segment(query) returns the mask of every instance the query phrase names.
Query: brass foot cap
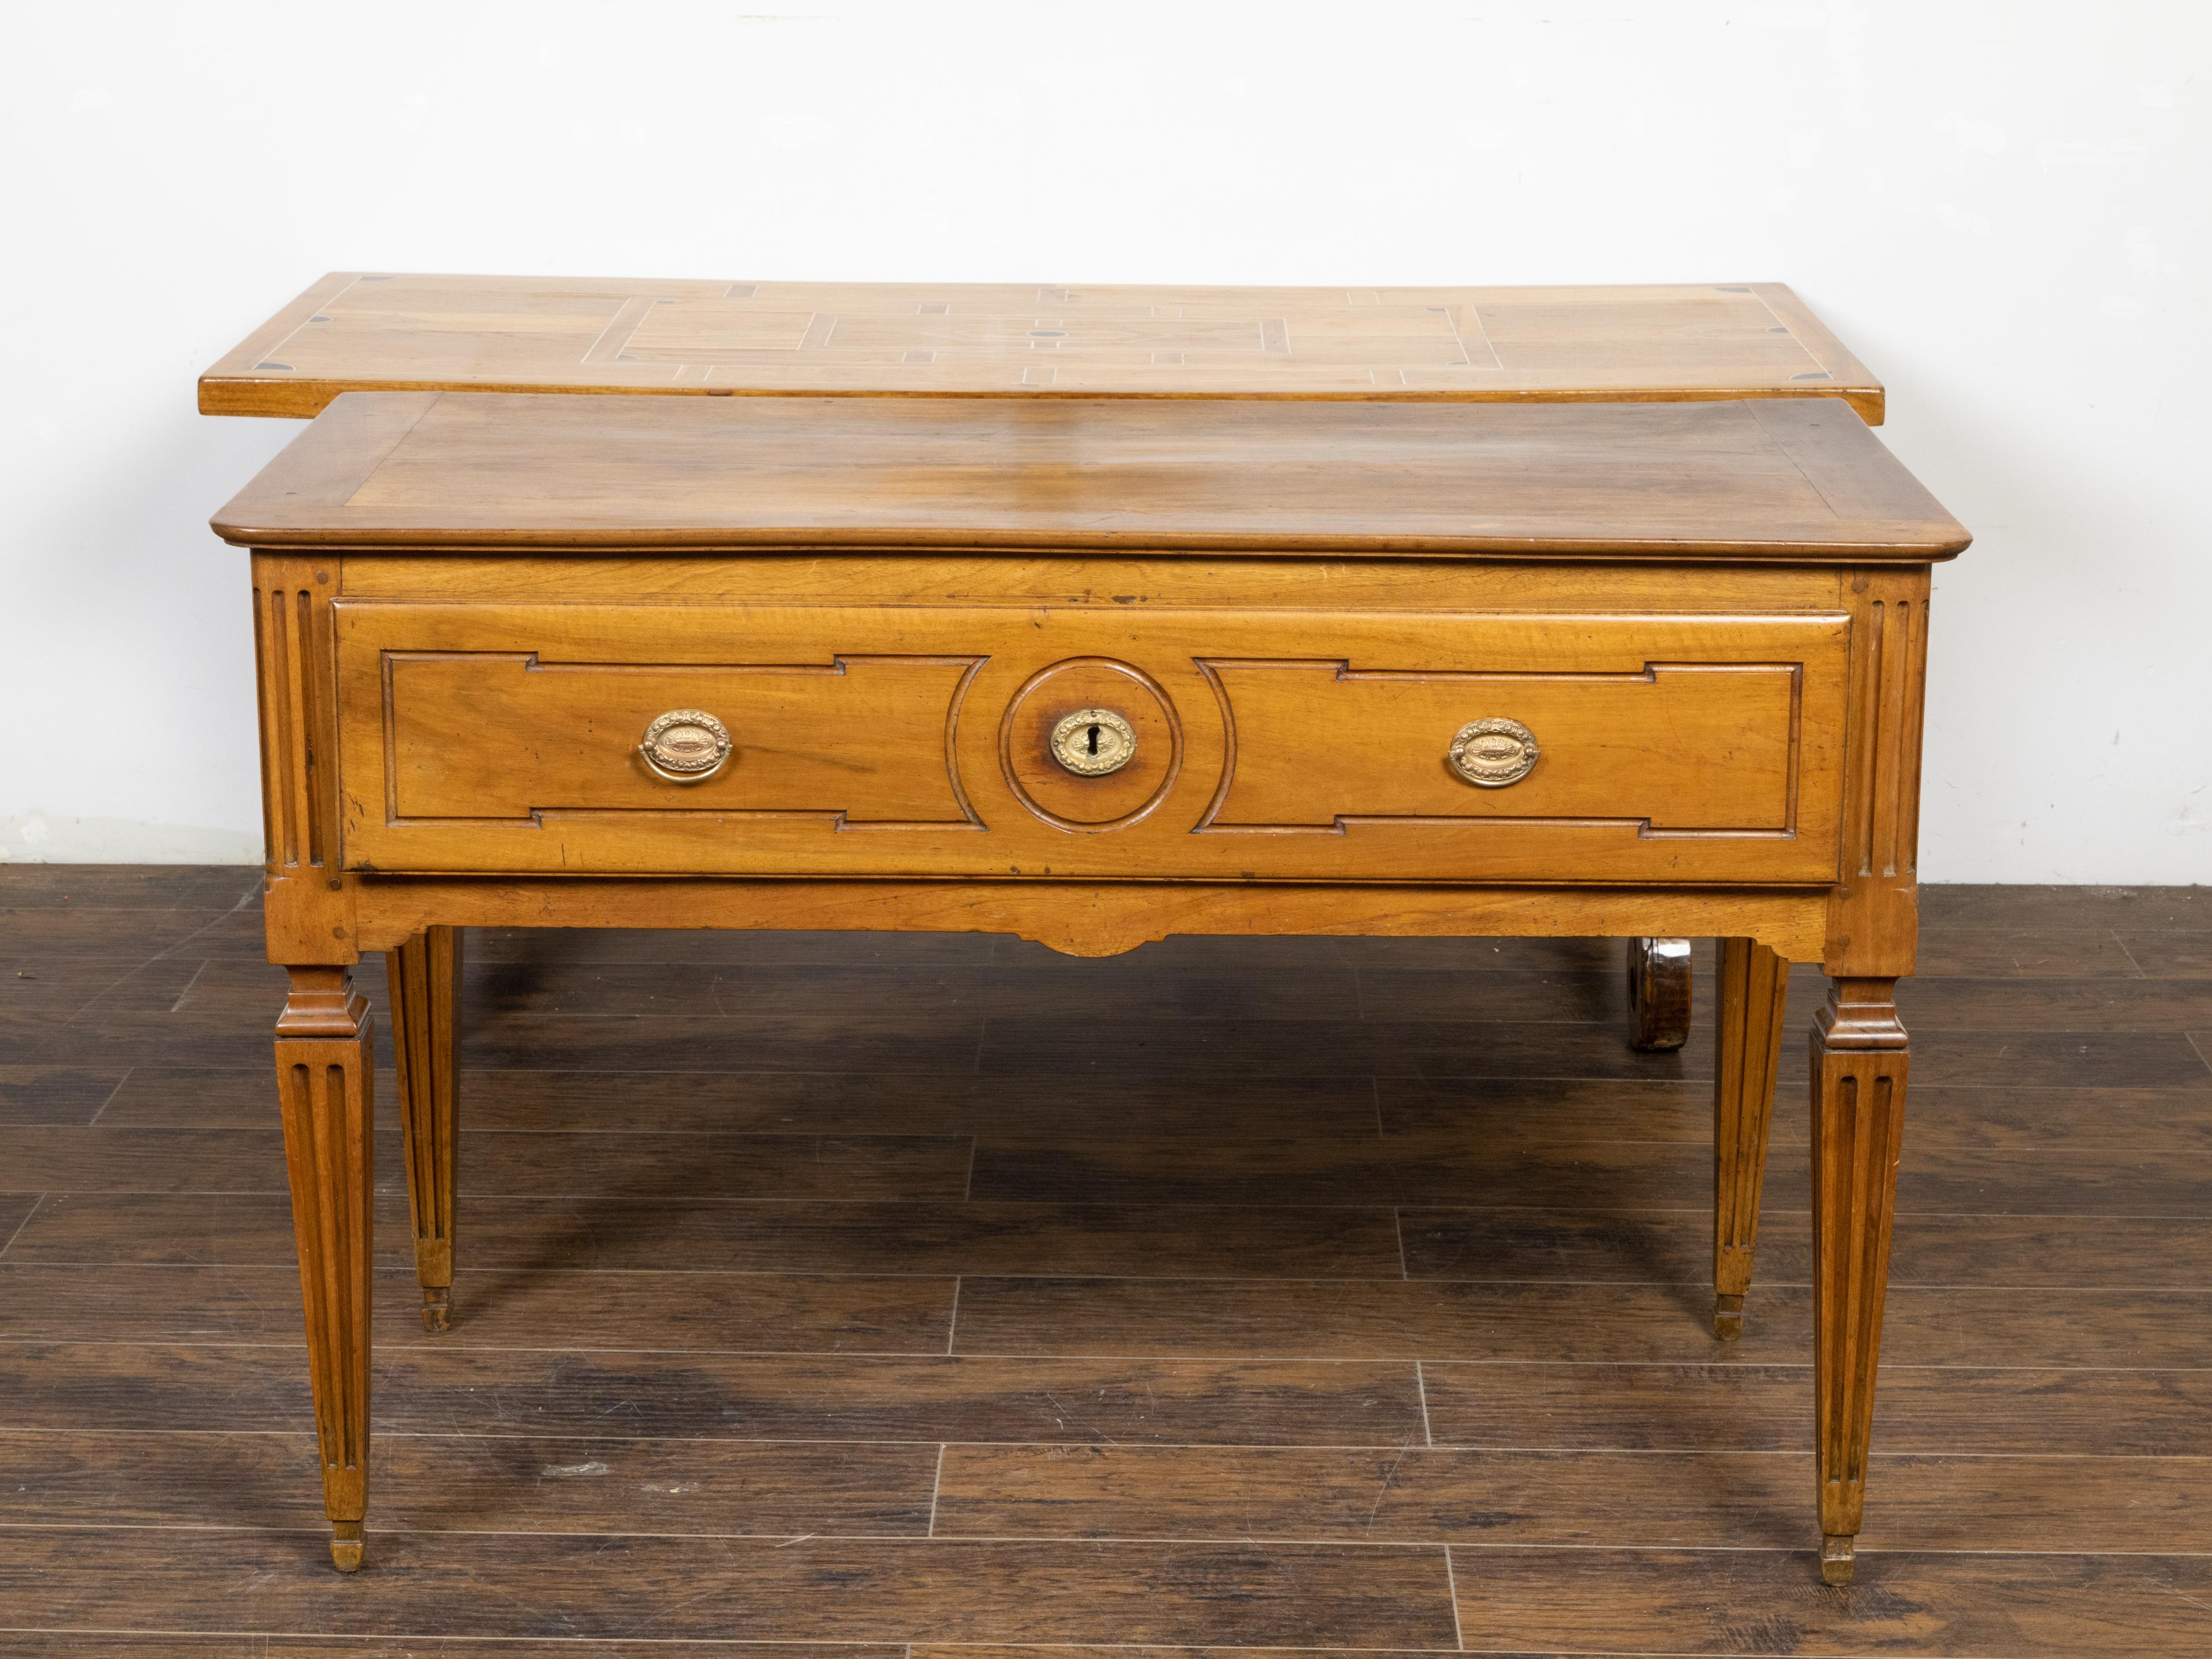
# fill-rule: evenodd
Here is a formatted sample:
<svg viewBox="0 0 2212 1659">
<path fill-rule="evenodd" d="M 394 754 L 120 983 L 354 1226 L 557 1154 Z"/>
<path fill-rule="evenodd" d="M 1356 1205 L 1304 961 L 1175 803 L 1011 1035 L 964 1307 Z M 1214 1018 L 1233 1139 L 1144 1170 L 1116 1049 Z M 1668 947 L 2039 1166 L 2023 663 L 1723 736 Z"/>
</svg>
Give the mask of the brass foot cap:
<svg viewBox="0 0 2212 1659">
<path fill-rule="evenodd" d="M 1831 1585 L 1841 1586 L 1851 1583 L 1854 1566 L 1855 1534 L 1826 1534 L 1823 1538 L 1820 1554 L 1821 1572 L 1824 1582 Z"/>
<path fill-rule="evenodd" d="M 1723 1340 L 1735 1340 L 1740 1339 L 1742 1334 L 1743 1296 L 1716 1295 L 1713 1318 L 1714 1336 Z"/>
<path fill-rule="evenodd" d="M 359 1522 L 334 1522 L 330 1551 L 334 1566 L 342 1572 L 356 1572 L 361 1566 L 363 1553 L 363 1523 Z"/>
<path fill-rule="evenodd" d="M 446 1332 L 450 1327 L 450 1288 L 425 1288 L 422 1291 L 424 1304 L 422 1310 L 422 1318 L 424 1328 L 432 1333 Z"/>
</svg>

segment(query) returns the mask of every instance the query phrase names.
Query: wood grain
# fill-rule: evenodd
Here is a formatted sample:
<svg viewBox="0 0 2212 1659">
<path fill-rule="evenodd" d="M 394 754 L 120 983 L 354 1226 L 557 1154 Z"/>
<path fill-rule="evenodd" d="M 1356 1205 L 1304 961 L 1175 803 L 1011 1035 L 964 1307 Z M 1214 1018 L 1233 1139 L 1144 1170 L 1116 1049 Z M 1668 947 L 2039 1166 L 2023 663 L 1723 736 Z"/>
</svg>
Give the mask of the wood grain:
<svg viewBox="0 0 2212 1659">
<path fill-rule="evenodd" d="M 343 395 L 212 520 L 223 538 L 252 548 L 628 550 L 802 549 L 1273 554 L 1745 558 L 1917 566 L 1957 555 L 1971 538 L 1841 401 L 1556 404 L 1504 409 L 1382 404 L 1218 402 L 1172 409 L 1148 402 L 845 398 L 619 399 L 399 392 Z"/>
<path fill-rule="evenodd" d="M 652 1267 L 867 1276 L 959 1274 L 1186 1278 L 1224 1273 L 1237 1279 L 1408 1276 L 1481 1282 L 1547 1279 L 1689 1284 L 1708 1269 L 1708 1207 L 1561 1209 L 1523 1206 L 1106 1205 L 917 1200 L 793 1201 L 486 1198 L 477 1267 L 630 1270 Z M 1978 1215 L 1972 1239 L 1961 1239 L 1957 1213 L 1897 1216 L 1892 1284 L 1969 1289 L 2094 1288 L 2116 1255 L 2131 1261 L 2130 1282 L 2146 1290 L 2193 1289 L 2212 1277 L 2212 1224 L 2191 1213 Z M 126 1263 L 278 1267 L 291 1260 L 289 1207 L 278 1194 L 57 1194 L 0 1198 L 16 1230 L 1 1259 L 15 1265 Z M 1808 1212 L 1770 1203 L 1762 1214 L 1761 1284 L 1809 1284 Z M 398 1267 L 411 1259 L 398 1242 L 405 1206 L 388 1192 L 379 1204 L 380 1265 Z M 1159 1157 L 1219 1157 L 1219 1148 L 1188 1141 L 1159 1143 Z"/>
<path fill-rule="evenodd" d="M 338 601 L 336 620 L 345 867 L 363 872 L 574 872 L 1125 877 L 1351 879 L 1825 882 L 1837 860 L 1848 629 L 1832 608 L 1782 617 L 1530 616 L 1444 610 L 1350 611 L 1308 584 L 1316 609 L 1293 609 L 1288 587 L 1267 611 L 1186 607 L 1158 591 L 1142 611 L 1094 606 L 496 605 Z M 1504 708 L 1541 732 L 1545 760 L 1511 789 L 1474 788 L 1443 763 L 1453 735 L 1467 720 Z M 1107 778 L 1073 778 L 1049 759 L 1043 735 L 1060 715 L 1096 704 L 1121 709 L 1143 728 L 1133 767 Z M 732 757 L 703 781 L 672 785 L 634 754 L 648 723 L 668 708 L 703 709 L 732 733 Z"/>
<path fill-rule="evenodd" d="M 1554 1357 L 1589 1364 L 1694 1362 L 1714 1353 L 1681 1313 L 1701 1299 L 1691 1285 L 1402 1281 L 1397 1283 L 1081 1280 L 963 1278 L 957 1350 L 969 1353 L 1079 1351 L 1130 1355 L 1210 1354 L 1227 1352 L 1338 1357 L 1382 1355 L 1425 1360 L 1538 1361 Z M 2184 1367 L 2202 1346 L 2197 1332 L 2172 1328 L 2212 1312 L 2212 1297 L 2196 1291 L 2147 1291 L 2125 1316 L 2086 1323 L 2100 1295 L 2094 1287 L 2016 1291 L 1894 1287 L 1886 1325 L 1891 1356 L 1901 1365 L 2093 1365 L 2109 1361 L 2154 1368 Z M 1812 1300 L 1804 1286 L 1774 1288 L 1775 1334 L 1741 1352 L 1746 1363 L 1812 1362 Z"/>
<path fill-rule="evenodd" d="M 456 1637 L 714 1638 L 739 1627 L 757 1641 L 891 1641 L 903 1633 L 945 1641 L 1208 1643 L 1442 1648 L 1453 1644 L 1454 1612 L 1443 1549 L 1123 1542 L 1062 1545 L 940 1540 L 714 1539 L 548 1535 L 525 1539 L 398 1532 L 378 1534 L 379 1571 L 362 1576 L 359 1592 L 344 1595 L 286 1569 L 297 1541 L 283 1532 L 180 1531 L 166 1534 L 137 1574 L 76 1576 L 67 1564 L 143 1540 L 143 1532 L 0 1531 L 0 1601 L 22 1624 L 118 1625 L 143 1598 L 163 1608 L 170 1628 L 234 1630 L 242 1623 L 288 1631 L 398 1635 L 434 1621 Z M 995 1594 L 953 1599 L 941 1594 L 944 1583 L 990 1583 Z M 472 1581 L 510 1583 L 512 1597 L 464 1594 L 457 1586 Z"/>
<path fill-rule="evenodd" d="M 605 1161 L 605 1181 L 581 1186 L 660 1199 L 666 1158 L 700 1159 L 699 1200 L 977 1198 L 1008 1203 L 1209 1206 L 1226 1204 L 1538 1206 L 1565 1200 L 1626 1209 L 1702 1201 L 1711 1190 L 1710 1158 L 1695 1138 L 1663 1121 L 1636 1134 L 1628 1101 L 1601 1115 L 1594 1145 L 1550 1131 L 1538 1113 L 1553 1099 L 1527 1028 L 1453 1026 L 1449 1042 L 1418 1027 L 1351 1028 L 1337 1052 L 1255 1060 L 1249 1074 L 1311 1084 L 1310 1070 L 1333 1066 L 1327 1087 L 1356 1086 L 1359 1055 L 1382 1069 L 1381 1090 L 1458 1086 L 1488 1103 L 1490 1110 L 1437 1111 L 1382 1138 L 1285 1116 L 1249 1138 L 1206 1128 L 1203 1116 L 1112 1139 L 1078 1125 L 1059 1138 L 1020 1129 L 982 1135 L 779 1133 L 641 1134 L 627 1148 L 607 1129 L 468 1132 L 462 1137 L 489 1195 L 588 1198 L 575 1176 L 579 1158 Z M 1967 1091 L 1945 1105 L 1942 1133 L 1899 1173 L 1903 1206 L 1923 1213 L 1982 1213 L 2000 1187 L 2041 1214 L 2181 1218 L 2204 1208 L 2212 1189 L 2212 1154 L 2187 1127 L 2161 1134 L 2159 1118 L 2183 1123 L 2203 1089 L 2173 1087 L 2106 1091 L 2087 1098 L 2124 1112 L 2139 1102 L 2145 1121 L 2136 1132 L 2101 1140 L 2089 1121 L 2038 1133 L 2014 1097 L 1984 1130 L 1963 1116 L 1991 1091 Z M 96 1125 L 0 1127 L 0 1190 L 150 1194 L 191 1189 L 183 1159 L 200 1159 L 238 1192 L 283 1191 L 278 1138 L 268 1130 L 107 1128 Z M 1219 1033 L 1180 1023 L 1133 1028 L 1146 1042 L 1212 1042 L 1211 1052 L 1152 1060 L 1129 1068 L 1169 1113 L 1167 1091 L 1206 1087 L 1246 1054 L 1264 1055 L 1264 1035 L 1233 1024 Z M 627 1103 L 622 1065 L 647 1042 L 640 1036 L 565 1052 L 600 1069 L 570 1075 Z M 1012 1054 L 987 1078 L 947 1070 L 975 1091 L 1004 1086 L 1033 1100 L 1050 1070 L 1036 1057 L 1014 1069 Z M 1553 1027 L 1562 1063 L 1618 1075 L 1604 1033 Z M 1793 1182 L 1803 1168 L 1802 1133 L 1778 1134 L 1769 1159 L 1777 1182 Z M 1493 1075 L 1430 1079 L 1393 1075 L 1395 1066 L 1424 1062 Z M 1503 1051 L 1477 1066 L 1463 1057 L 1493 1037 Z M 1392 1037 L 1419 1045 L 1410 1059 L 1393 1060 Z M 386 1170 L 387 1190 L 403 1186 L 401 1172 Z M 2046 1097 L 2067 1093 L 2044 1073 Z M 1176 1158 L 1206 1147 L 1206 1161 Z"/>
<path fill-rule="evenodd" d="M 2130 1261 L 2130 1282 L 2145 1289 L 2191 1289 L 2212 1277 L 2212 1224 L 2193 1216 L 1972 1215 L 1917 1214 L 1900 1211 L 1893 1230 L 1891 1285 L 2093 1288 L 2105 1281 L 2112 1258 Z M 1690 1283 L 1701 1270 L 1708 1217 L 1701 1207 L 1670 1211 L 1407 1208 L 1399 1212 L 1411 1274 L 1415 1277 Z M 1810 1283 L 1809 1214 L 1769 1205 L 1762 1218 L 1759 1282 L 1768 1286 Z"/>
<path fill-rule="evenodd" d="M 434 927 L 387 955 L 387 995 L 392 1007 L 396 1077 L 410 1210 L 426 1329 L 444 1329 L 448 1322 L 454 1254 L 459 1078 L 457 1059 L 462 988 L 462 934 L 457 928 Z"/>
<path fill-rule="evenodd" d="M 550 1437 L 519 1431 L 495 1436 L 385 1434 L 374 1448 L 380 1507 L 398 1530 L 924 1536 L 938 1537 L 1266 1539 L 1294 1541 L 1794 1548 L 1811 1460 L 1803 1453 L 1653 1452 L 1638 1455 L 1413 1447 L 992 1446 L 905 1443 Z M 1866 1530 L 1870 1548 L 2038 1551 L 2058 1523 L 2084 1551 L 2203 1553 L 2212 1533 L 2197 1498 L 2202 1464 L 2185 1457 L 2083 1468 L 2078 1458 L 1909 1455 L 1876 1456 L 1884 1495 Z M 0 1431 L 0 1475 L 9 1480 L 11 1525 L 305 1525 L 319 1518 L 295 1480 L 304 1437 L 266 1433 L 103 1435 L 77 1431 Z"/>
<path fill-rule="evenodd" d="M 591 279 L 343 272 L 325 276 L 208 370 L 198 385 L 202 413 L 313 416 L 338 392 L 393 387 L 706 395 L 817 393 L 1183 398 L 1510 400 L 1586 398 L 1681 399 L 1745 395 L 1844 397 L 1871 424 L 1882 420 L 1883 388 L 1786 285 L 1769 283 L 1511 288 L 1227 288 Z"/>
<path fill-rule="evenodd" d="M 725 1197 L 956 1197 L 967 1188 L 971 1144 L 965 1136 L 759 1134 L 685 1138 L 681 1154 L 696 1161 L 702 1191 Z M 0 1128 L 0 1145 L 13 1169 L 0 1180 L 19 1189 L 130 1192 L 191 1191 L 195 1182 L 218 1177 L 234 1191 L 282 1192 L 285 1182 L 282 1136 L 276 1130 L 118 1129 L 104 1134 L 75 1126 Z M 584 1188 L 596 1195 L 622 1189 L 615 1170 L 627 1159 L 636 1172 L 632 1186 L 642 1194 L 660 1193 L 671 1147 L 652 1135 L 620 1142 L 596 1133 L 573 1139 L 555 1133 L 468 1133 L 472 1192 L 552 1195 Z M 578 1046 L 611 1068 L 662 1033 L 650 1031 Z M 405 1171 L 388 1167 L 380 1179 L 392 1191 L 404 1188 Z M 485 1044 L 495 1063 L 514 1051 Z M 747 1034 L 736 1031 L 729 1039 L 733 1050 Z"/>
<path fill-rule="evenodd" d="M 949 1445 L 938 1475 L 937 1535 L 1073 1537 L 1158 1536 L 1410 1542 L 1440 1538 L 1469 1545 L 1798 1548 L 1803 1492 L 1814 1473 L 1808 1453 L 1535 1452 L 1414 1446 L 1321 1449 Z M 2147 1459 L 2124 1468 L 2062 1459 L 1876 1455 L 1882 1499 L 1869 1517 L 1868 1546 L 1895 1550 L 2043 1550 L 2057 1524 L 2080 1550 L 2202 1553 L 2212 1534 L 2195 1494 L 2203 1468 L 2191 1458 Z M 2053 1502 L 2053 1485 L 2068 1487 L 2063 1502 Z"/>
<path fill-rule="evenodd" d="M 1502 1550 L 1474 1553 L 1461 1589 L 1460 1607 L 1467 1642 L 1501 1650 L 1617 1650 L 1628 1639 L 1669 1654 L 1844 1656 L 1914 1650 L 1968 1659 L 2006 1659 L 2015 1654 L 2066 1654 L 2077 1659 L 2199 1653 L 2212 1637 L 2212 1570 L 2198 1557 L 1896 1555 L 1869 1558 L 1863 1586 L 1843 1596 L 1789 1583 L 1791 1559 L 1783 1552 L 1613 1553 Z"/>
<path fill-rule="evenodd" d="M 222 538 L 258 549 L 822 549 L 1257 553 L 1261 556 L 1589 556 L 1925 564 L 1959 554 L 1971 538 L 1842 403 L 1693 403 L 1438 410 L 1427 404 L 1208 403 L 1191 410 L 1102 401 L 982 403 L 939 398 L 682 400 L 356 392 L 341 398 L 214 518 Z"/>
<path fill-rule="evenodd" d="M 1716 1016 L 1716 1080 L 1713 1134 L 1715 1175 L 1714 1331 L 1725 1340 L 1741 1338 L 1745 1297 L 1750 1288 L 1785 1014 L 1790 973 L 1782 960 L 1752 939 L 1719 940 L 1718 1006 Z"/>
<path fill-rule="evenodd" d="M 419 1638 L 384 1639 L 372 1637 L 134 1635 L 111 1632 L 88 1637 L 61 1632 L 11 1632 L 12 1659 L 59 1659 L 70 1655 L 127 1656 L 127 1659 L 460 1659 L 466 1652 L 497 1654 L 502 1659 L 572 1659 L 575 1644 L 559 1638 L 471 1641 L 465 1647 Z M 593 1644 L 597 1652 L 625 1659 L 726 1659 L 747 1652 L 749 1644 L 740 1642 L 612 1641 Z M 903 1659 L 904 1650 L 896 1646 L 823 1644 L 813 1645 L 824 1659 Z"/>
<path fill-rule="evenodd" d="M 1413 1365 L 1384 1361 L 1140 1360 L 1036 1355 L 1024 1358 L 742 1354 L 684 1350 L 599 1351 L 564 1346 L 469 1348 L 460 1340 L 386 1344 L 378 1352 L 377 1432 L 788 1441 L 1086 1443 L 1332 1445 L 1405 1443 L 1421 1431 L 1421 1392 Z M 122 1348 L 111 1342 L 0 1345 L 10 1424 L 22 1428 L 234 1431 L 240 1420 L 307 1420 L 307 1371 L 296 1346 L 155 1341 Z M 398 1311 L 419 1339 L 419 1323 L 404 1304 Z"/>
<path fill-rule="evenodd" d="M 471 1200 L 471 1265 L 482 1269 L 672 1269 L 870 1276 L 1034 1273 L 1185 1277 L 1228 1272 L 1248 1277 L 1392 1276 L 1402 1267 L 1398 1231 L 1389 1207 L 1065 1204 L 921 1198 L 742 1200 L 655 1197 L 536 1199 L 480 1194 Z M 282 1266 L 292 1259 L 288 1206 L 280 1195 L 246 1194 L 56 1194 L 0 1197 L 0 1216 L 14 1215 L 17 1230 L 0 1263 Z M 399 1267 L 410 1260 L 398 1243 L 405 1207 L 396 1194 L 385 1194 L 379 1212 L 381 1266 Z"/>
<path fill-rule="evenodd" d="M 361 1565 L 369 1463 L 374 1160 L 373 1046 L 368 1006 L 342 969 L 295 969 L 285 1006 L 276 1023 L 275 1060 L 319 1449 L 332 1563 L 343 1572 Z"/>
<path fill-rule="evenodd" d="M 386 1435 L 376 1440 L 371 1454 L 380 1524 L 406 1531 L 599 1533 L 639 1531 L 695 1534 L 925 1535 L 939 1461 L 933 1443 L 799 1443 L 557 1437 L 515 1435 Z M 8 1481 L 9 1524 L 309 1527 L 321 1518 L 296 1473 L 315 1453 L 306 1437 L 266 1431 L 121 1435 L 48 1431 L 0 1431 L 0 1478 Z"/>
<path fill-rule="evenodd" d="M 1748 1358 L 1740 1363 L 1707 1365 L 1423 1363 L 1420 1376 L 1437 1443 L 1638 1451 L 1693 1444 L 1713 1449 L 1801 1453 L 1813 1434 L 1808 1366 L 1764 1364 Z M 1883 1370 L 1879 1425 L 1884 1453 L 2046 1455 L 2058 1443 L 2087 1456 L 2206 1455 L 2212 1447 L 2205 1412 L 2212 1384 L 2200 1370 L 2008 1365 L 1929 1369 L 1893 1363 Z"/>
<path fill-rule="evenodd" d="M 382 950 L 428 925 L 584 927 L 756 928 L 807 932 L 910 929 L 1011 933 L 1067 956 L 1110 957 L 1179 935 L 1330 935 L 1615 937 L 1642 930 L 1755 938 L 1794 960 L 1818 954 L 1826 923 L 1826 889 L 1660 885 L 1644 886 L 1272 883 L 1066 881 L 1012 872 L 1011 879 L 823 881 L 789 878 L 759 884 L 675 879 L 635 883 L 615 907 L 594 884 L 418 878 L 356 884 L 375 898 L 362 946 Z"/>
<path fill-rule="evenodd" d="M 471 1340 L 495 1345 L 526 1345 L 530 1330 L 557 1330 L 575 1346 L 658 1350 L 698 1346 L 757 1351 L 943 1353 L 947 1348 L 953 1293 L 951 1279 L 933 1275 L 830 1278 L 678 1273 L 635 1283 L 627 1273 L 581 1270 L 547 1273 L 519 1268 L 461 1271 L 456 1283 L 479 1303 Z M 0 1334 L 12 1340 L 82 1340 L 104 1328 L 147 1340 L 289 1340 L 300 1311 L 297 1295 L 286 1295 L 283 1269 L 226 1267 L 62 1267 L 0 1261 Z M 421 1327 L 403 1273 L 381 1271 L 371 1287 L 382 1348 L 436 1343 L 440 1334 Z M 726 1320 L 725 1341 L 700 1341 Z M 395 1310 L 404 1317 L 402 1329 L 387 1328 Z"/>
</svg>

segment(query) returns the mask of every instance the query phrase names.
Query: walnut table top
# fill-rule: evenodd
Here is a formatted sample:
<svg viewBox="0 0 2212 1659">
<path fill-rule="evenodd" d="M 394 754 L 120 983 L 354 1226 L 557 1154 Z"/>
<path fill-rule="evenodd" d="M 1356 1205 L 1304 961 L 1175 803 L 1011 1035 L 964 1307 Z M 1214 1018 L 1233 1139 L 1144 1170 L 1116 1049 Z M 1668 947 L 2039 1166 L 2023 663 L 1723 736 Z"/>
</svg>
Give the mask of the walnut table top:
<svg viewBox="0 0 2212 1659">
<path fill-rule="evenodd" d="M 1030 395 L 1520 401 L 1843 397 L 1870 423 L 1882 419 L 1882 386 L 1786 285 L 1770 283 L 1495 288 L 1245 288 L 796 283 L 339 273 L 323 277 L 205 373 L 199 404 L 205 413 L 311 416 L 342 391 L 425 389 L 696 394 Z"/>
</svg>

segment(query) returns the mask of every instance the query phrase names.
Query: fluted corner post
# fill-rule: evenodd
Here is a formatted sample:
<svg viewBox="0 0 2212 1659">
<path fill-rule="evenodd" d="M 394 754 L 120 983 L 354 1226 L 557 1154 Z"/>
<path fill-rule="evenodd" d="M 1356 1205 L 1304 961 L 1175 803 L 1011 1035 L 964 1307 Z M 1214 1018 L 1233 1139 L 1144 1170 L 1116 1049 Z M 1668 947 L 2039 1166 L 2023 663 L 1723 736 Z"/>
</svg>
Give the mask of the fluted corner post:
<svg viewBox="0 0 2212 1659">
<path fill-rule="evenodd" d="M 1750 1287 L 1786 1005 L 1790 965 L 1771 949 L 1747 937 L 1719 940 L 1718 1003 L 1716 1018 L 1714 1334 L 1719 1339 L 1735 1340 L 1741 1335 L 1744 1300 Z"/>
<path fill-rule="evenodd" d="M 369 1455 L 369 1383 L 373 1234 L 373 1025 L 366 1000 L 354 993 L 347 968 L 318 966 L 290 968 L 290 994 L 276 1030 L 275 1058 L 304 1305 L 316 1428 L 333 1562 L 343 1571 L 357 1570 L 362 1556 Z"/>
<path fill-rule="evenodd" d="M 459 1068 L 457 1052 L 462 961 L 462 929 L 434 925 L 386 953 L 387 979 L 394 1034 L 404 1148 L 423 1325 L 433 1333 L 448 1329 L 454 1260 L 455 1192 Z"/>
<path fill-rule="evenodd" d="M 1893 1001 L 1894 979 L 1838 978 L 1831 980 L 1828 1004 L 1817 1014 L 1810 1041 L 1817 1467 L 1823 1578 L 1832 1585 L 1851 1581 L 1856 1534 L 1860 1531 L 1905 1101 L 1909 1048 Z"/>
<path fill-rule="evenodd" d="M 1832 888 L 1823 961 L 1830 992 L 1811 1033 L 1816 1441 L 1822 1576 L 1830 1585 L 1850 1583 L 1862 1512 L 1906 1090 L 1909 1045 L 1894 1003 L 1895 985 L 1915 967 L 1917 926 L 1917 847 L 1930 579 L 1929 567 L 1861 568 L 1848 573 L 1841 592 L 1852 620 L 1839 881 Z"/>
</svg>

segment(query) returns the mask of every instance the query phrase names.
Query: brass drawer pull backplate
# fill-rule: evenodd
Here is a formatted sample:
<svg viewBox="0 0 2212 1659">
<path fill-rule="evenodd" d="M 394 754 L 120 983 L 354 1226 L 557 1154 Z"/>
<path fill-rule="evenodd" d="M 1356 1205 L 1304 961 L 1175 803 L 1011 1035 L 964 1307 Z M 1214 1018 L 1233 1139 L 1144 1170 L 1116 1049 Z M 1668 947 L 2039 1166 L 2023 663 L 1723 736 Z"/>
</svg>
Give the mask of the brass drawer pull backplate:
<svg viewBox="0 0 2212 1659">
<path fill-rule="evenodd" d="M 649 769 L 668 782 L 696 783 L 713 776 L 727 761 L 732 744 L 726 728 L 713 715 L 696 709 L 676 709 L 661 714 L 649 724 L 637 750 Z"/>
<path fill-rule="evenodd" d="M 1505 718 L 1488 718 L 1470 722 L 1456 732 L 1446 756 L 1452 769 L 1466 781 L 1484 787 L 1504 787 L 1527 777 L 1541 756 L 1534 733 L 1522 723 Z"/>
</svg>

